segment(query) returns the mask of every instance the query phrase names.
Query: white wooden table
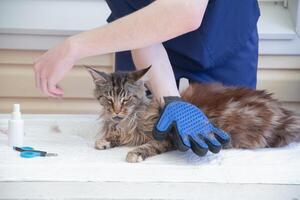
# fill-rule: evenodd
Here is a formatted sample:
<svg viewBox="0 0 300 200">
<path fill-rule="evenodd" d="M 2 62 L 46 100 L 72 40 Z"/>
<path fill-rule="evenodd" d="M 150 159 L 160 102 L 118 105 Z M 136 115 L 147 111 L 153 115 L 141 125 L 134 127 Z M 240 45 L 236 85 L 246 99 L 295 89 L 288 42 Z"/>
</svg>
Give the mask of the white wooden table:
<svg viewBox="0 0 300 200">
<path fill-rule="evenodd" d="M 25 115 L 25 144 L 43 150 L 50 152 L 58 153 L 58 157 L 24 159 L 19 157 L 18 153 L 7 146 L 7 136 L 0 132 L 0 199 L 60 199 L 64 198 L 71 199 L 162 199 L 251 199 L 300 199 L 300 144 L 296 144 L 283 148 L 252 151 L 248 150 L 224 150 L 216 155 L 210 154 L 205 157 L 199 158 L 190 152 L 185 153 L 174 151 L 148 159 L 144 162 L 136 164 L 125 163 L 126 152 L 131 148 L 118 148 L 102 151 L 98 151 L 93 148 L 94 137 L 99 127 L 96 116 L 80 115 Z M 0 130 L 6 130 L 8 116 L 0 114 Z"/>
</svg>

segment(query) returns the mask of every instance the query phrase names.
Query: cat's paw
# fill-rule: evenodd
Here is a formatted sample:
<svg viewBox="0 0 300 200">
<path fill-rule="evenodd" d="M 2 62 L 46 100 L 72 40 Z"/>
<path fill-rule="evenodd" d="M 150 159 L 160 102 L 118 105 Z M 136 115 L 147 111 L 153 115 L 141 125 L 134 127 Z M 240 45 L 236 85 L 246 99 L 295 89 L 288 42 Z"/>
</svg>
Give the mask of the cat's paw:
<svg viewBox="0 0 300 200">
<path fill-rule="evenodd" d="M 99 139 L 97 140 L 96 140 L 95 144 L 95 148 L 99 150 L 103 150 L 111 148 L 111 146 L 110 142 L 109 142 L 104 139 Z"/>
<path fill-rule="evenodd" d="M 127 156 L 126 157 L 126 161 L 130 163 L 135 163 L 140 162 L 144 160 L 141 154 L 137 152 L 128 152 Z"/>
</svg>

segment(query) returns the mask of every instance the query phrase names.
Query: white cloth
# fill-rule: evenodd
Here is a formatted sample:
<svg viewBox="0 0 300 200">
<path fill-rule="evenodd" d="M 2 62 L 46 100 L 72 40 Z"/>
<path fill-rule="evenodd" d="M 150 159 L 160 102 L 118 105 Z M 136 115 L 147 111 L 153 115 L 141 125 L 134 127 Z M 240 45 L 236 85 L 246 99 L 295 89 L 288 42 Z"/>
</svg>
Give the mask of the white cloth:
<svg viewBox="0 0 300 200">
<path fill-rule="evenodd" d="M 300 184 L 300 144 L 295 143 L 283 148 L 252 150 L 223 150 L 218 154 L 209 154 L 204 157 L 198 157 L 191 152 L 181 152 L 175 151 L 152 157 L 141 163 L 136 164 L 126 163 L 125 158 L 127 153 L 131 148 L 124 147 L 101 151 L 97 150 L 93 148 L 95 138 L 99 128 L 98 123 L 95 116 L 87 117 L 61 116 L 55 117 L 33 115 L 28 117 L 25 121 L 25 145 L 34 147 L 36 149 L 54 153 L 58 153 L 58 157 L 41 157 L 26 159 L 19 157 L 19 153 L 11 149 L 7 144 L 7 135 L 0 133 L 0 181 L 141 181 L 150 182 L 154 181 L 163 182 L 204 182 L 227 183 L 260 183 L 283 184 Z M 0 128 L 5 128 L 6 121 L 6 117 L 0 116 Z"/>
</svg>

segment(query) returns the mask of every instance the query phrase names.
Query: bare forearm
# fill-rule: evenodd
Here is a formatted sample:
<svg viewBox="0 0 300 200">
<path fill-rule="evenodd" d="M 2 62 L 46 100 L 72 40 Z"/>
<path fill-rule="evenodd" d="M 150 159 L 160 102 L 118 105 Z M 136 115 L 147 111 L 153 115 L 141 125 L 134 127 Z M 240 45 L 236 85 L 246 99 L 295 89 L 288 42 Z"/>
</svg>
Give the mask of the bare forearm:
<svg viewBox="0 0 300 200">
<path fill-rule="evenodd" d="M 140 10 L 104 26 L 90 30 L 74 36 L 69 39 L 76 50 L 75 55 L 78 59 L 89 56 L 141 48 L 149 46 L 153 44 L 162 42 L 196 29 L 201 23 L 204 12 L 207 4 L 207 0 L 189 0 L 185 1 L 179 0 L 159 0 Z"/>
<path fill-rule="evenodd" d="M 137 69 L 141 69 L 151 65 L 151 69 L 149 72 L 149 78 L 148 85 L 155 97 L 163 103 L 162 97 L 167 96 L 180 96 L 177 88 L 173 71 L 166 51 L 162 44 L 158 44 L 146 48 L 133 50 L 132 55 L 135 65 Z"/>
</svg>

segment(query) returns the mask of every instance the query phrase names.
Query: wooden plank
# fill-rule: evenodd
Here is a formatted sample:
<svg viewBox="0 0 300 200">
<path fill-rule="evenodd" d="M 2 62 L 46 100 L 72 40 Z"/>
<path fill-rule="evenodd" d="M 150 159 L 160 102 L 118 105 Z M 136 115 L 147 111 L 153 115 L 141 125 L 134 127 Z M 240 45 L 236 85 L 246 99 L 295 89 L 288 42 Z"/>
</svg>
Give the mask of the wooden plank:
<svg viewBox="0 0 300 200">
<path fill-rule="evenodd" d="M 60 114 L 66 114 L 64 113 L 73 114 L 98 114 L 100 108 L 98 103 L 94 98 L 86 99 L 73 99 L 67 98 L 59 100 L 60 99 L 46 98 L 6 98 L 0 97 L 0 113 L 12 113 L 12 107 L 14 103 L 19 103 L 21 106 L 22 113 L 27 114 L 25 113 L 35 114 L 33 113 L 53 114 L 51 113 Z"/>
<path fill-rule="evenodd" d="M 260 69 L 300 69 L 300 56 L 288 56 L 280 55 L 276 56 L 272 55 L 261 55 L 259 58 L 259 65 L 258 63 Z M 46 51 L 35 51 L 13 50 L 6 50 L 0 49 L 0 64 L 33 64 L 34 60 L 43 54 Z M 78 65 L 85 64 L 90 65 L 109 66 L 113 66 L 114 54 L 108 54 L 106 55 L 89 57 L 81 60 L 77 63 Z"/>
<path fill-rule="evenodd" d="M 92 106 L 88 106 L 84 110 L 81 105 L 85 105 L 84 99 L 85 100 L 89 101 L 93 99 L 93 94 L 92 94 L 94 86 L 91 77 L 82 67 L 78 67 L 72 70 L 62 82 L 61 86 L 65 91 L 65 97 L 63 98 L 78 100 L 78 103 L 73 107 L 74 111 L 70 110 L 68 101 L 63 100 L 64 103 L 60 104 L 52 103 L 49 104 L 49 100 L 35 88 L 34 83 L 33 71 L 29 65 L 0 65 L 0 94 L 1 110 L 6 111 L 10 111 L 12 103 L 18 101 L 26 104 L 25 109 L 27 113 L 31 112 L 36 113 L 50 112 L 53 113 L 64 113 L 62 112 L 71 113 L 88 113 L 92 111 Z M 275 97 L 288 103 L 292 103 L 298 105 L 300 102 L 300 70 L 260 70 L 258 77 L 258 85 L 259 89 L 266 89 L 271 92 L 275 93 Z M 111 68 L 105 67 L 97 67 L 97 69 L 104 71 L 111 71 Z M 62 105 L 66 106 L 65 108 L 57 105 Z M 297 106 L 296 110 L 299 110 Z"/>
<path fill-rule="evenodd" d="M 0 97 L 44 97 L 46 96 L 39 91 L 35 88 L 34 72 L 33 74 L 32 66 L 28 65 L 0 65 Z M 92 79 L 89 73 L 82 66 L 78 66 L 70 71 L 60 85 L 65 91 L 65 97 L 72 98 L 91 98 L 94 86 Z M 103 67 L 95 67 L 96 69 L 107 72 L 111 72 L 112 67 Z"/>
<path fill-rule="evenodd" d="M 0 96 L 5 97 L 45 97 L 34 87 L 34 76 L 31 65 L 0 65 Z M 274 91 L 276 97 L 283 101 L 289 101 L 296 102 L 300 101 L 300 70 L 265 70 L 263 69 L 258 71 L 258 89 L 266 89 L 273 93 Z M 62 82 L 61 85 L 65 90 L 65 97 L 80 98 L 91 98 L 93 86 L 92 80 L 89 74 L 80 65 L 71 71 Z M 102 71 L 111 72 L 112 67 L 95 67 Z"/>
<path fill-rule="evenodd" d="M 37 58 L 42 55 L 45 51 L 34 51 L 14 50 L 6 50 L 0 49 L 0 64 L 22 64 L 32 65 Z M 87 65 L 104 66 L 102 67 L 108 66 L 112 66 L 113 62 L 113 55 L 111 54 L 106 54 L 108 55 L 95 56 L 83 59 L 77 62 L 76 64 L 79 65 L 85 64 Z"/>
<path fill-rule="evenodd" d="M 288 109 L 292 111 L 298 115 L 300 116 L 300 102 L 282 102 L 283 106 Z"/>
<path fill-rule="evenodd" d="M 280 55 L 276 56 L 272 55 L 262 55 L 260 56 L 259 57 L 259 61 L 258 65 L 259 69 L 300 69 L 300 56 L 286 56 Z"/>
<path fill-rule="evenodd" d="M 40 182 L 0 182 L 0 199 L 10 200 L 11 199 L 95 199 L 166 199 L 175 200 L 184 199 L 202 199 L 217 200 L 221 199 L 228 200 L 240 200 L 242 196 L 242 200 L 250 200 L 254 199 L 259 200 L 274 200 L 299 199 L 300 195 L 300 185 L 283 185 L 261 184 L 228 184 L 206 183 L 179 183 L 157 182 L 150 183 L 130 182 L 44 182 Z"/>
<path fill-rule="evenodd" d="M 20 97 L 16 98 L 8 98 L 0 97 L 0 113 L 11 113 L 12 107 L 15 102 L 21 104 L 22 109 L 22 113 L 32 114 L 36 113 L 49 114 L 98 114 L 100 108 L 97 101 L 93 98 L 88 99 L 72 98 L 65 98 L 60 100 L 51 98 L 24 98 Z M 283 105 L 287 108 L 293 111 L 300 116 L 300 102 L 283 102 Z"/>
<path fill-rule="evenodd" d="M 300 70 L 259 70 L 258 75 L 258 89 L 266 89 L 274 94 L 275 97 L 282 101 L 291 102 L 299 102 L 300 100 Z"/>
</svg>

